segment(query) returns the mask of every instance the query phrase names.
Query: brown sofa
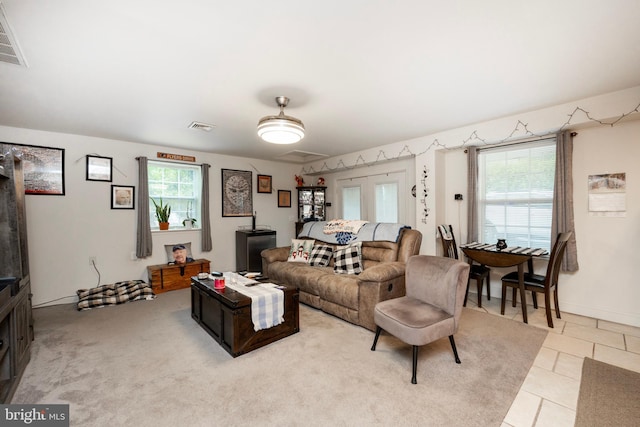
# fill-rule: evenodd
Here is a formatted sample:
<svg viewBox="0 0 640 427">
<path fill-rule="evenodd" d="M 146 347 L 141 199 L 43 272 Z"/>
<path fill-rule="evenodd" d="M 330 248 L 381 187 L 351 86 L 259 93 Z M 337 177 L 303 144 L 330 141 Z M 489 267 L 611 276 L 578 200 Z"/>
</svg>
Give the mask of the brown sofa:
<svg viewBox="0 0 640 427">
<path fill-rule="evenodd" d="M 418 230 L 402 229 L 397 242 L 381 241 L 365 241 L 362 245 L 363 272 L 358 275 L 350 274 L 335 274 L 333 268 L 333 260 L 329 267 L 319 267 L 297 262 L 287 262 L 289 247 L 270 248 L 261 252 L 263 271 L 272 281 L 299 287 L 301 302 L 373 331 L 376 327 L 373 319 L 375 304 L 381 301 L 405 295 L 405 264 L 409 257 L 419 254 L 422 236 Z M 316 240 L 316 244 L 334 245 Z"/>
</svg>

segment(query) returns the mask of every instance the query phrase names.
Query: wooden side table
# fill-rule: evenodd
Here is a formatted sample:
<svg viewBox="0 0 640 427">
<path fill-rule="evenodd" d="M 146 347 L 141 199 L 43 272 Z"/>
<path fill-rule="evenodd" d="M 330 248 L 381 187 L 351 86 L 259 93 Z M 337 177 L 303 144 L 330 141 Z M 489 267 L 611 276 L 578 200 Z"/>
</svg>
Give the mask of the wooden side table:
<svg viewBox="0 0 640 427">
<path fill-rule="evenodd" d="M 149 282 L 155 294 L 173 290 L 189 288 L 191 284 L 191 278 L 201 272 L 210 272 L 210 261 L 206 259 L 199 259 L 185 264 L 160 264 L 147 267 Z"/>
</svg>

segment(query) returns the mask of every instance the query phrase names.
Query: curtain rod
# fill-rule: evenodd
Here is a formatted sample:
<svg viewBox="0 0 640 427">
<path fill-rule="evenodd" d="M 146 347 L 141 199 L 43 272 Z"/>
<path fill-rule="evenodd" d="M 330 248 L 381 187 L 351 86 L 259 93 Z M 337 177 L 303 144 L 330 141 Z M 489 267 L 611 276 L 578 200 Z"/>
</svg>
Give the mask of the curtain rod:
<svg viewBox="0 0 640 427">
<path fill-rule="evenodd" d="M 517 140 L 507 143 L 498 143 L 486 145 L 478 147 L 478 151 L 486 149 L 490 149 L 498 147 L 503 147 L 531 142 L 538 141 L 546 140 L 558 135 L 557 131 L 552 133 L 545 134 L 543 135 L 530 137 Z M 579 134 L 574 131 L 569 134 L 573 137 L 577 136 Z M 469 151 L 465 148 L 464 153 L 466 153 Z"/>
<path fill-rule="evenodd" d="M 206 163 L 202 163 L 188 162 L 174 160 L 154 159 L 148 159 L 148 161 L 155 161 L 160 162 L 173 163 L 183 165 L 193 165 L 200 166 L 205 165 L 209 167 L 211 167 L 212 166 Z M 134 159 L 138 160 L 142 157 L 139 156 Z"/>
</svg>

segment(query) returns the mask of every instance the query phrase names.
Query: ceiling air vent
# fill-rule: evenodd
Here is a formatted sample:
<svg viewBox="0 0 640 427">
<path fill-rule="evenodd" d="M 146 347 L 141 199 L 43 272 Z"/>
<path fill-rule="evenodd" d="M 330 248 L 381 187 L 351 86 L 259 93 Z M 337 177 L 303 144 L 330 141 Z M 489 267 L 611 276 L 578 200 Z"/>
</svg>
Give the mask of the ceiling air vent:
<svg viewBox="0 0 640 427">
<path fill-rule="evenodd" d="M 324 158 L 328 157 L 328 155 L 317 153 L 309 152 L 298 150 L 294 150 L 285 153 L 276 157 L 279 160 L 297 163 L 302 163 L 315 161 Z"/>
<path fill-rule="evenodd" d="M 21 52 L 16 39 L 12 32 L 10 25 L 8 23 L 4 8 L 1 2 L 0 4 L 0 61 L 22 66 L 27 67 L 26 62 Z"/>
<path fill-rule="evenodd" d="M 206 131 L 208 132 L 212 130 L 215 126 L 215 125 L 208 124 L 194 121 L 189 126 L 190 129 L 196 129 Z"/>
</svg>

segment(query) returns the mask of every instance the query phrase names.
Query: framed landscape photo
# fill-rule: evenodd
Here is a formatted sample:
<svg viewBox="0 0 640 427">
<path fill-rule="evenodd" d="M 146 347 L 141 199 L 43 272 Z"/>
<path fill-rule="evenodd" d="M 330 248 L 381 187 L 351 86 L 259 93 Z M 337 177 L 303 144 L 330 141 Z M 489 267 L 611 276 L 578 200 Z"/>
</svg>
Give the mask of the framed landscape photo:
<svg viewBox="0 0 640 427">
<path fill-rule="evenodd" d="M 222 217 L 247 217 L 253 215 L 252 192 L 252 171 L 247 171 L 226 169 L 222 169 Z"/>
<path fill-rule="evenodd" d="M 111 185 L 111 209 L 135 209 L 135 187 L 131 186 Z"/>
<path fill-rule="evenodd" d="M 272 176 L 268 175 L 257 175 L 257 181 L 258 193 L 272 193 Z"/>
<path fill-rule="evenodd" d="M 57 148 L 15 144 L 15 148 L 21 155 L 23 166 L 25 194 L 40 195 L 65 195 L 64 166 L 64 158 L 65 150 Z"/>
<path fill-rule="evenodd" d="M 278 207 L 291 207 L 291 191 L 287 190 L 278 190 Z"/>
<path fill-rule="evenodd" d="M 86 180 L 91 181 L 99 181 L 112 182 L 112 157 L 107 157 L 87 155 L 86 158 Z"/>
</svg>

